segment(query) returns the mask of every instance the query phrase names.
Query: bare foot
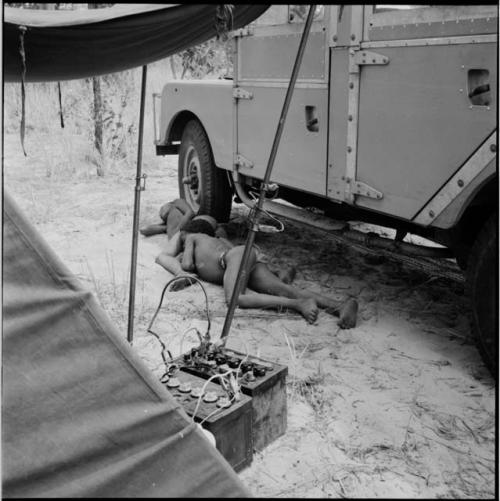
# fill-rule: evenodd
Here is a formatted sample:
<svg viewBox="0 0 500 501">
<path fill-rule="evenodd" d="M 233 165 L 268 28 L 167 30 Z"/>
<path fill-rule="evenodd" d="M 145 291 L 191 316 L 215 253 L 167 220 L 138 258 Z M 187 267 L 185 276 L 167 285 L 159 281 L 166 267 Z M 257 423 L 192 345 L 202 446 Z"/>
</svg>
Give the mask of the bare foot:
<svg viewBox="0 0 500 501">
<path fill-rule="evenodd" d="M 180 291 L 194 284 L 196 282 L 189 277 L 192 275 L 184 275 L 179 278 L 179 279 L 174 281 L 170 287 L 170 291 L 175 292 Z"/>
<path fill-rule="evenodd" d="M 319 309 L 317 304 L 315 300 L 311 298 L 307 299 L 301 299 L 297 300 L 297 308 L 304 317 L 308 323 L 314 323 L 318 316 Z"/>
<path fill-rule="evenodd" d="M 278 278 L 280 278 L 280 280 L 286 284 L 291 284 L 296 276 L 297 270 L 294 266 L 288 266 L 284 269 L 280 270 L 277 274 Z"/>
<path fill-rule="evenodd" d="M 356 323 L 358 307 L 358 302 L 352 298 L 347 300 L 340 310 L 340 318 L 338 324 L 340 328 L 345 329 L 351 328 L 355 327 Z"/>
</svg>

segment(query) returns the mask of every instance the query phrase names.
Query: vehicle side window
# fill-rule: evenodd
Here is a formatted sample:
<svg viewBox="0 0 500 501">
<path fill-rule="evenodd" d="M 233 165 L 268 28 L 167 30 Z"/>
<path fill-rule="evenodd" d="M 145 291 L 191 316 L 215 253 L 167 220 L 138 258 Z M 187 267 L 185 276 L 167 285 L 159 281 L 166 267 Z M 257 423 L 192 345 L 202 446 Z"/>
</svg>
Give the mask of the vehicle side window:
<svg viewBox="0 0 500 501">
<path fill-rule="evenodd" d="M 439 5 L 435 6 L 423 5 L 390 5 L 378 4 L 372 7 L 367 7 L 365 14 L 365 30 L 364 39 L 369 41 L 386 40 L 398 40 L 417 38 L 428 38 L 492 33 L 497 31 L 496 22 L 498 18 L 498 7 L 494 5 Z"/>
<path fill-rule="evenodd" d="M 288 22 L 293 23 L 304 23 L 307 17 L 309 10 L 309 5 L 288 5 Z M 316 21 L 324 19 L 324 5 L 317 5 L 316 8 L 313 20 Z"/>
<path fill-rule="evenodd" d="M 374 14 L 383 12 L 404 10 L 409 10 L 428 7 L 430 6 L 426 5 L 390 5 L 392 4 L 385 5 L 381 4 L 383 5 L 375 5 L 374 8 L 373 12 Z"/>
</svg>

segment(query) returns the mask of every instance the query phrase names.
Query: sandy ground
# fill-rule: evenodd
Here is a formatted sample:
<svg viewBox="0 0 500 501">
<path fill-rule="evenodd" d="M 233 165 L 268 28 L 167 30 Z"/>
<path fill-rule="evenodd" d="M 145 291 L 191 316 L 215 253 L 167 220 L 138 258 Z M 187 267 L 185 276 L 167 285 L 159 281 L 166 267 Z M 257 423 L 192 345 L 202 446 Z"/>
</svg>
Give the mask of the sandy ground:
<svg viewBox="0 0 500 501">
<path fill-rule="evenodd" d="M 349 293 L 360 296 L 359 324 L 351 330 L 339 330 L 336 318 L 322 311 L 315 325 L 308 325 L 298 314 L 257 310 L 236 310 L 228 346 L 288 365 L 288 432 L 254 457 L 252 465 L 239 475 L 257 497 L 493 498 L 495 493 L 495 386 L 471 341 L 463 285 L 446 279 L 430 276 L 388 260 L 375 264 L 364 253 L 337 243 L 323 232 L 288 222 L 284 234 L 259 236 L 257 242 L 272 263 L 297 265 L 296 285 L 339 298 Z M 4 185 L 71 270 L 91 289 L 126 336 L 133 199 L 135 182 L 133 173 L 97 178 L 85 161 L 48 173 L 41 156 L 22 157 L 18 137 L 8 135 L 5 140 Z M 170 275 L 153 261 L 165 242 L 165 236 L 141 237 L 139 242 L 134 350 L 138 351 L 147 365 L 160 376 L 162 369 L 159 343 L 145 331 Z M 183 334 L 192 326 L 205 330 L 204 297 L 198 285 L 178 293 L 168 293 L 154 327 L 174 356 L 196 343 L 191 333 Z M 148 176 L 141 206 L 141 224 L 156 221 L 159 205 L 177 196 L 176 157 L 166 157 L 159 167 L 143 166 Z M 226 308 L 221 287 L 207 284 L 213 337 L 217 339 L 223 325 Z M 246 211 L 236 205 L 230 230 L 234 241 L 243 241 L 238 217 Z"/>
</svg>

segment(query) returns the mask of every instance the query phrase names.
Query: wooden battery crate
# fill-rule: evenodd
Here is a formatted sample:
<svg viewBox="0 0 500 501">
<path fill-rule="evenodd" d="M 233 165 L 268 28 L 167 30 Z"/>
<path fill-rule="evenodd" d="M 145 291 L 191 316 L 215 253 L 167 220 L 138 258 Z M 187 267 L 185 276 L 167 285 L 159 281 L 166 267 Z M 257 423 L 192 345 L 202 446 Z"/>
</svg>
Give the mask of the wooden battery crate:
<svg viewBox="0 0 500 501">
<path fill-rule="evenodd" d="M 248 381 L 245 377 L 241 378 L 241 389 L 244 394 L 250 396 L 253 412 L 253 424 L 252 428 L 253 436 L 253 447 L 255 451 L 260 451 L 277 438 L 286 432 L 287 423 L 286 378 L 288 371 L 288 367 L 256 357 L 249 356 L 231 349 L 224 348 L 221 356 L 227 360 L 231 360 L 236 367 L 244 358 L 246 364 L 253 364 L 254 368 L 253 373 L 256 380 Z M 207 379 L 218 367 L 212 362 L 212 368 L 204 364 L 192 364 L 188 354 L 178 357 L 174 362 L 180 366 L 180 370 Z"/>
<path fill-rule="evenodd" d="M 195 422 L 204 421 L 202 426 L 214 435 L 216 442 L 216 447 L 233 468 L 237 472 L 250 465 L 253 457 L 252 434 L 252 414 L 251 397 L 242 394 L 240 400 L 234 402 L 227 408 L 218 407 L 216 402 L 206 402 L 202 399 L 198 407 L 195 418 Z M 185 372 L 179 371 L 174 377 L 181 384 L 177 387 L 169 387 L 172 378 L 164 384 L 173 397 L 181 404 L 188 415 L 192 417 L 199 399 L 190 392 L 180 390 L 187 390 L 182 385 L 188 383 L 192 389 L 201 389 L 206 382 L 203 378 Z M 209 392 L 222 396 L 226 395 L 219 384 L 209 382 L 205 390 L 205 395 Z"/>
</svg>

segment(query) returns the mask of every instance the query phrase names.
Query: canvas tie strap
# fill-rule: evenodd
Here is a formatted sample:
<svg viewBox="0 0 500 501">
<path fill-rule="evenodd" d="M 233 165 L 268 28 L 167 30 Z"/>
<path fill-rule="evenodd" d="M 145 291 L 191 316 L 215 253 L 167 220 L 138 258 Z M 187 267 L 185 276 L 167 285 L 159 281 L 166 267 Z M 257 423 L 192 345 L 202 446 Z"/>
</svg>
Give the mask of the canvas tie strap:
<svg viewBox="0 0 500 501">
<path fill-rule="evenodd" d="M 59 108 L 60 108 L 59 112 L 60 116 L 60 120 L 61 128 L 64 128 L 64 122 L 62 104 L 62 100 L 61 85 L 59 81 L 58 83 L 58 92 Z"/>
<path fill-rule="evenodd" d="M 228 38 L 228 32 L 233 31 L 233 15 L 234 5 L 228 4 L 221 5 L 216 5 L 216 15 L 215 28 L 217 35 L 217 40 L 222 39 L 222 41 L 226 41 Z"/>
<path fill-rule="evenodd" d="M 21 80 L 21 114 L 20 135 L 21 143 L 24 155 L 27 156 L 25 149 L 24 143 L 25 133 L 25 87 L 26 65 L 26 61 L 24 43 L 25 32 L 27 31 L 27 26 L 19 26 L 20 34 L 20 45 L 19 49 L 21 58 L 22 65 Z"/>
</svg>

